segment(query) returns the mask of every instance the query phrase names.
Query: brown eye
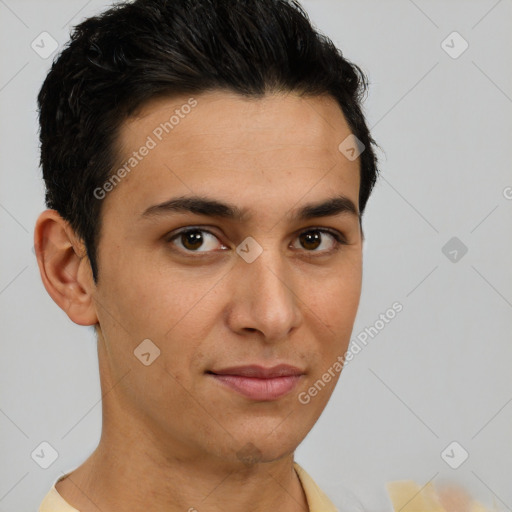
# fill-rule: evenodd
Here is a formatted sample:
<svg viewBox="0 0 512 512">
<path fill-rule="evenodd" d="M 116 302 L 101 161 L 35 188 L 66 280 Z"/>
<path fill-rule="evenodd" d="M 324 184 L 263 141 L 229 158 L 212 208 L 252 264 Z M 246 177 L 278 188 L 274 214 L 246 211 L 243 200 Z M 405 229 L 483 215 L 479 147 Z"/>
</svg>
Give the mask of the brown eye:
<svg viewBox="0 0 512 512">
<path fill-rule="evenodd" d="M 183 246 L 184 247 L 189 250 L 195 250 L 199 248 L 203 243 L 203 238 L 200 230 L 195 231 L 191 231 L 185 232 L 180 234 L 180 240 Z"/>
<path fill-rule="evenodd" d="M 195 228 L 181 231 L 170 238 L 168 242 L 178 247 L 183 252 L 194 253 L 206 253 L 215 252 L 215 250 L 226 249 L 226 248 L 214 234 L 204 229 Z"/>
<path fill-rule="evenodd" d="M 306 232 L 301 234 L 299 238 L 302 245 L 305 249 L 312 250 L 316 249 L 321 243 L 321 235 L 317 232 Z"/>
<path fill-rule="evenodd" d="M 342 245 L 346 243 L 341 234 L 324 229 L 311 229 L 301 233 L 298 238 L 301 247 L 294 247 L 297 248 L 302 248 L 309 252 L 328 253 L 335 251 L 339 245 Z"/>
</svg>

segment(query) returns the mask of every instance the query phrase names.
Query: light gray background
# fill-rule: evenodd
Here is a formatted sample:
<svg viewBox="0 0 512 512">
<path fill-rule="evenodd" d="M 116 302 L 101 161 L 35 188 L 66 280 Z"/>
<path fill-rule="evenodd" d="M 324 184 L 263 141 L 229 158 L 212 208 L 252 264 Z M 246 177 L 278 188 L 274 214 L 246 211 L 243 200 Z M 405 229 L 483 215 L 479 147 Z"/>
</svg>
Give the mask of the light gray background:
<svg viewBox="0 0 512 512">
<path fill-rule="evenodd" d="M 512 4 L 511 0 L 445 1 L 310 0 L 302 2 L 317 27 L 332 38 L 342 51 L 368 73 L 372 85 L 365 109 L 373 135 L 386 152 L 380 155 L 382 176 L 368 204 L 364 220 L 365 235 L 363 293 L 354 331 L 354 338 L 398 300 L 404 308 L 348 365 L 324 414 L 297 451 L 296 458 L 338 505 L 345 499 L 345 489 L 350 489 L 369 511 L 391 510 L 384 483 L 392 480 L 413 479 L 419 483 L 451 481 L 463 484 L 486 505 L 512 510 L 512 403 L 512 342 L 512 199 L 510 158 L 512 123 Z M 103 9 L 107 2 L 76 0 L 0 0 L 1 72 L 0 76 L 1 148 L 0 224 L 1 228 L 0 309 L 2 336 L 0 394 L 0 512 L 35 510 L 54 480 L 86 459 L 100 439 L 101 399 L 93 330 L 74 325 L 51 300 L 42 286 L 32 249 L 32 232 L 37 215 L 44 207 L 38 157 L 36 95 L 54 56 L 44 60 L 31 49 L 31 42 L 45 30 L 62 45 L 67 41 L 70 26 Z M 60 454 L 54 464 L 44 471 L 29 456 L 42 441 L 48 441 Z M 444 448 L 455 440 L 469 452 L 469 459 L 454 471 L 440 457 Z M 455 30 L 470 44 L 468 50 L 453 60 L 440 45 Z M 444 245 L 456 236 L 469 250 L 454 263 L 441 252 Z"/>
</svg>

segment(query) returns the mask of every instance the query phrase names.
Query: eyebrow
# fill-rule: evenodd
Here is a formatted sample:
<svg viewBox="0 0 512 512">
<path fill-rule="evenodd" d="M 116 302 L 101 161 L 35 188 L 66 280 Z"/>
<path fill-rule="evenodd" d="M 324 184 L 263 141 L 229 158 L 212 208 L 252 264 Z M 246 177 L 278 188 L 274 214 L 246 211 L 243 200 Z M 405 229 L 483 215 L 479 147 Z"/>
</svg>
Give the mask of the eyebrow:
<svg viewBox="0 0 512 512">
<path fill-rule="evenodd" d="M 142 213 L 142 217 L 146 218 L 175 213 L 190 213 L 233 220 L 242 221 L 248 220 L 251 217 L 247 209 L 242 209 L 235 205 L 219 201 L 211 198 L 200 196 L 187 196 L 183 197 L 172 198 L 164 202 L 149 207 Z M 309 203 L 297 209 L 292 210 L 292 218 L 302 221 L 320 217 L 332 216 L 349 214 L 359 218 L 359 213 L 357 208 L 353 201 L 344 195 L 339 195 L 323 201 L 314 203 Z"/>
</svg>

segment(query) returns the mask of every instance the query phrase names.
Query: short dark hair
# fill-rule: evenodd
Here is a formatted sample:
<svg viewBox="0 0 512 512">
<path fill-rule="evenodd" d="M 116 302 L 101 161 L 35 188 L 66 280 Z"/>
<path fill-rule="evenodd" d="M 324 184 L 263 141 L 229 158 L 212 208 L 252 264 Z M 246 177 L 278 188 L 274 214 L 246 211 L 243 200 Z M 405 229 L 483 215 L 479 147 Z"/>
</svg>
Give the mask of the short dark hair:
<svg viewBox="0 0 512 512">
<path fill-rule="evenodd" d="M 91 264 L 94 281 L 98 280 L 97 247 L 101 226 L 101 201 L 92 193 L 113 174 L 116 160 L 116 142 L 121 124 L 148 100 L 157 96 L 171 96 L 221 90 L 232 91 L 248 97 L 260 98 L 271 92 L 293 92 L 309 96 L 330 95 L 337 100 L 352 132 L 366 147 L 361 155 L 359 205 L 361 216 L 377 178 L 377 160 L 372 146 L 377 146 L 370 134 L 360 105 L 368 86 L 367 78 L 360 68 L 346 60 L 331 40 L 314 29 L 307 14 L 296 0 L 137 0 L 132 3 L 118 3 L 100 15 L 87 19 L 75 27 L 65 48 L 54 62 L 38 94 L 42 172 L 46 187 L 46 206 L 58 211 L 84 242 Z"/>
</svg>

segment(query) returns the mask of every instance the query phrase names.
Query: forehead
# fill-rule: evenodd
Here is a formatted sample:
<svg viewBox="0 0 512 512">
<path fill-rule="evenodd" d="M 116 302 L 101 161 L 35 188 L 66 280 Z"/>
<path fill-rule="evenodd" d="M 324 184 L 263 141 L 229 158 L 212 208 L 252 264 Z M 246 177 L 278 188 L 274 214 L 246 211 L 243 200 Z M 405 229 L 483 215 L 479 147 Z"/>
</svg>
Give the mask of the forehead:
<svg viewBox="0 0 512 512">
<path fill-rule="evenodd" d="M 254 99 L 223 91 L 215 91 L 196 95 L 183 95 L 170 98 L 163 97 L 149 101 L 121 126 L 118 139 L 119 166 L 129 162 L 133 164 L 116 193 L 136 195 L 133 205 L 140 210 L 149 201 L 164 200 L 170 193 L 211 192 L 214 188 L 217 195 L 232 196 L 234 192 L 242 194 L 248 187 L 264 194 L 271 188 L 287 192 L 296 200 L 318 183 L 332 188 L 335 184 L 352 190 L 353 199 L 356 205 L 359 182 L 359 160 L 350 161 L 340 153 L 338 146 L 351 132 L 336 100 L 329 96 L 301 97 L 294 93 L 278 93 Z M 145 146 L 152 147 L 143 158 L 132 156 Z"/>
<path fill-rule="evenodd" d="M 123 123 L 120 130 L 119 139 L 122 149 L 130 149 L 142 142 L 146 135 L 152 136 L 158 144 L 174 145 L 173 154 L 188 153 L 199 154 L 224 147 L 232 153 L 254 150 L 260 152 L 279 148 L 285 145 L 299 150 L 307 145 L 312 153 L 327 152 L 336 155 L 340 137 L 349 135 L 350 131 L 337 101 L 329 96 L 302 97 L 295 93 L 277 93 L 259 98 L 242 96 L 232 92 L 214 91 L 197 95 L 183 95 L 171 98 L 161 97 L 145 103 L 136 114 Z"/>
</svg>

